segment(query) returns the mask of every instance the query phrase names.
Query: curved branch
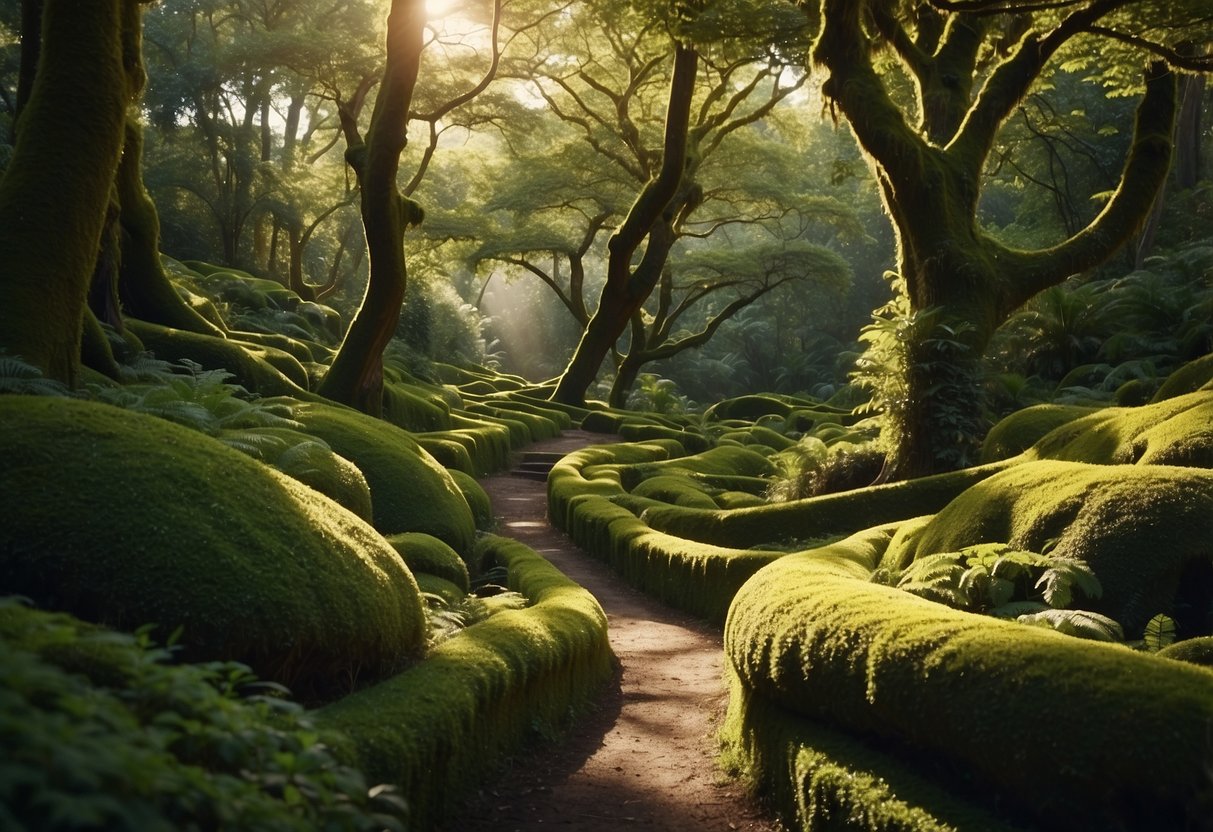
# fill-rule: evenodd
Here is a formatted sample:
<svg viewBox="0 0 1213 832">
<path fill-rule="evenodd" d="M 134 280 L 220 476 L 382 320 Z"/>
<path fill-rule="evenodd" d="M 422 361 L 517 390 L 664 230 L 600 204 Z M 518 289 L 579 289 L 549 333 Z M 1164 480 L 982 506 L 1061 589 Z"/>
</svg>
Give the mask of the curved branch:
<svg viewBox="0 0 1213 832">
<path fill-rule="evenodd" d="M 1101 213 L 1082 231 L 1055 247 L 1037 252 L 1000 251 L 997 255 L 1005 281 L 1007 311 L 1016 308 L 1038 292 L 1067 277 L 1098 265 L 1134 234 L 1147 217 L 1155 195 L 1166 179 L 1173 149 L 1172 135 L 1178 104 L 1176 76 L 1163 62 L 1155 62 L 1146 71 L 1146 93 L 1137 111 L 1134 138 L 1119 186 Z"/>
</svg>

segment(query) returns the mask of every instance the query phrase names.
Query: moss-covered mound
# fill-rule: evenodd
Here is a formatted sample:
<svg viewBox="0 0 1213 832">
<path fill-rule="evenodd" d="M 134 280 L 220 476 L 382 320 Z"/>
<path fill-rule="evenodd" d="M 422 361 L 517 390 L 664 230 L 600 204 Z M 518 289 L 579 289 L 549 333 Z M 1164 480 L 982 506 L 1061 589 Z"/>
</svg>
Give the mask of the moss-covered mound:
<svg viewBox="0 0 1213 832">
<path fill-rule="evenodd" d="M 648 512 L 665 505 L 644 492 L 632 496 L 624 488 L 652 481 L 649 493 L 664 496 L 687 495 L 700 489 L 693 475 L 718 475 L 732 463 L 750 472 L 756 464 L 770 465 L 762 456 L 740 448 L 720 448 L 692 457 L 682 457 L 683 447 L 670 439 L 641 444 L 626 444 L 588 448 L 563 457 L 548 477 L 549 511 L 553 524 L 564 530 L 583 549 L 608 563 L 630 583 L 668 604 L 710 620 L 721 621 L 736 590 L 754 572 L 780 555 L 774 552 L 734 549 L 694 542 L 653 531 L 646 522 Z M 666 506 L 672 510 L 701 514 L 702 510 Z"/>
<path fill-rule="evenodd" d="M 432 536 L 422 533 L 408 532 L 387 537 L 387 541 L 397 552 L 412 572 L 432 575 L 454 584 L 463 594 L 469 591 L 469 572 L 466 564 L 459 554 L 444 542 Z"/>
<path fill-rule="evenodd" d="M 242 660 L 267 677 L 301 687 L 322 686 L 334 680 L 383 675 L 397 667 L 424 642 L 424 622 L 416 583 L 398 555 L 370 526 L 320 494 L 204 435 L 155 418 L 87 401 L 0 396 L 0 453 L 6 461 L 0 485 L 8 510 L 0 531 L 0 586 L 44 605 L 125 630 L 158 622 L 165 636 L 181 625 L 188 656 Z"/>
<path fill-rule="evenodd" d="M 1130 463 L 1176 465 L 1213 468 L 1213 391 L 1205 391 L 1169 398 L 1151 405 L 1132 408 L 1107 408 L 1070 422 L 1049 432 L 1027 452 L 1030 458 L 1067 460 L 1106 464 Z"/>
<path fill-rule="evenodd" d="M 834 828 L 839 813 L 856 829 L 999 828 L 988 815 L 1045 829 L 1179 829 L 1201 824 L 1210 798 L 1208 727 L 1213 721 L 1213 671 L 1135 652 L 1123 646 L 1080 640 L 1051 631 L 954 610 L 867 579 L 881 542 L 869 534 L 811 552 L 787 556 L 758 573 L 737 594 L 725 629 L 725 650 L 735 689 L 724 734 L 736 761 L 749 768 L 801 828 Z M 938 785 L 920 789 L 920 778 Z"/>
<path fill-rule="evenodd" d="M 419 829 L 434 828 L 475 790 L 483 775 L 535 732 L 548 733 L 564 725 L 609 678 L 613 670 L 605 616 L 595 599 L 532 551 L 517 542 L 489 537 L 484 544 L 495 561 L 508 568 L 510 588 L 531 600 L 526 609 L 501 612 L 440 644 L 426 661 L 377 686 L 348 697 L 316 713 L 318 724 L 338 729 L 353 740 L 346 750 L 373 779 L 399 785 L 410 807 L 410 824 Z"/>
<path fill-rule="evenodd" d="M 982 445 L 981 459 L 983 464 L 1011 458 L 1025 451 L 1053 430 L 1097 411 L 1097 408 L 1070 405 L 1040 404 L 1018 410 L 1001 420 L 990 429 Z"/>
<path fill-rule="evenodd" d="M 495 519 L 490 498 L 478 481 L 471 475 L 459 470 L 449 470 L 448 472 L 471 509 L 476 530 L 481 531 L 491 531 L 495 525 Z"/>
<path fill-rule="evenodd" d="M 316 402 L 295 405 L 295 418 L 303 424 L 308 432 L 320 437 L 337 453 L 353 462 L 365 476 L 372 494 L 374 525 L 383 535 L 411 531 L 429 533 L 447 543 L 461 553 L 469 552 L 475 535 L 475 524 L 468 503 L 448 472 L 423 450 L 409 433 L 392 425 L 348 408 Z"/>
<path fill-rule="evenodd" d="M 887 552 L 887 565 L 902 565 L 927 554 L 956 551 L 968 545 L 989 542 L 1008 543 L 1016 548 L 1078 559 L 1089 564 L 1102 585 L 1102 597 L 1083 602 L 1083 607 L 1107 615 L 1120 622 L 1129 638 L 1139 637 L 1148 619 L 1163 612 L 1195 628 L 1203 627 L 1213 595 L 1213 471 L 1166 466 L 1110 466 L 1051 461 L 1020 464 L 967 490 L 913 535 L 902 538 Z M 1199 621 L 1190 621 L 1189 610 L 1198 610 Z"/>
</svg>

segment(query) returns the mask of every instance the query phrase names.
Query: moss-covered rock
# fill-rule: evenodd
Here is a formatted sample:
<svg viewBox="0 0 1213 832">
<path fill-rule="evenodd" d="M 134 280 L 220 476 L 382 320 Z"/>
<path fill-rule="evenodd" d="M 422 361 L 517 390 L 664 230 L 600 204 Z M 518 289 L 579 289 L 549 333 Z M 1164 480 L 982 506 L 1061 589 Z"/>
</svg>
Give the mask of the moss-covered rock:
<svg viewBox="0 0 1213 832">
<path fill-rule="evenodd" d="M 390 424 L 348 408 L 317 402 L 309 402 L 296 405 L 295 414 L 307 431 L 321 438 L 337 453 L 353 462 L 362 471 L 371 489 L 375 528 L 384 534 L 412 531 L 428 533 L 444 541 L 461 553 L 470 551 L 475 535 L 475 526 L 471 510 L 449 473 L 421 448 L 409 433 Z"/>
<path fill-rule="evenodd" d="M 1183 610 L 1195 606 L 1203 617 L 1213 601 L 1213 570 L 1209 540 L 1213 538 L 1213 471 L 1154 465 L 1091 465 L 1071 462 L 1043 461 L 1017 465 L 970 488 L 946 506 L 914 536 L 888 551 L 887 564 L 901 566 L 916 558 L 987 542 L 1007 543 L 1016 548 L 1078 559 L 1089 564 L 1103 586 L 1101 598 L 1084 600 L 1083 607 L 1109 616 L 1121 623 L 1128 637 L 1138 637 L 1149 619 L 1160 612 L 1183 618 Z"/>
<path fill-rule="evenodd" d="M 530 600 L 528 608 L 501 612 L 440 644 L 426 661 L 379 685 L 346 698 L 314 714 L 320 726 L 338 729 L 353 741 L 344 747 L 373 781 L 397 784 L 410 807 L 410 824 L 420 829 L 437 828 L 443 818 L 456 810 L 503 757 L 539 732 L 550 734 L 576 715 L 614 672 L 605 616 L 594 598 L 529 549 L 516 542 L 492 537 L 485 539 L 486 555 L 508 568 L 510 587 Z"/>
<path fill-rule="evenodd" d="M 1172 373 L 1167 378 L 1153 396 L 1153 401 L 1157 402 L 1205 389 L 1213 380 L 1213 353 L 1186 363 Z"/>
<path fill-rule="evenodd" d="M 1158 651 L 1157 655 L 1164 658 L 1192 663 L 1213 669 L 1213 636 L 1202 636 L 1176 642 L 1165 647 Z"/>
<path fill-rule="evenodd" d="M 373 678 L 397 668 L 424 643 L 424 625 L 416 583 L 400 558 L 370 526 L 320 494 L 204 435 L 155 418 L 94 403 L 61 399 L 0 396 L 0 451 L 6 461 L 1 483 L 5 505 L 16 507 L 0 526 L 0 584 L 45 606 L 126 630 L 151 622 L 163 626 L 162 637 L 181 625 L 187 656 L 243 660 L 264 676 L 303 688 L 323 687 L 358 674 Z"/>
<path fill-rule="evenodd" d="M 631 490 L 631 494 L 685 507 L 713 509 L 717 507 L 715 500 L 705 492 L 701 486 L 688 477 L 682 476 L 665 475 L 652 477 L 644 480 Z"/>
</svg>

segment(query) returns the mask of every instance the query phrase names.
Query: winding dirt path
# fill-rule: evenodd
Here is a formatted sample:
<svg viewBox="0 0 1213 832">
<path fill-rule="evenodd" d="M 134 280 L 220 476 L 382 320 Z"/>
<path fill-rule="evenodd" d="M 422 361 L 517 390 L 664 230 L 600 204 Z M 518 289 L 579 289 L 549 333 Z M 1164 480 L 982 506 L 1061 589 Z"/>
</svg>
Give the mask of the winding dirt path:
<svg viewBox="0 0 1213 832">
<path fill-rule="evenodd" d="M 776 832 L 779 828 L 715 764 L 715 736 L 727 697 L 722 680 L 721 635 L 713 627 L 673 611 L 628 586 L 605 565 L 585 554 L 546 521 L 546 489 L 543 483 L 503 474 L 482 480 L 498 517 L 498 533 L 523 541 L 596 596 L 608 615 L 611 643 L 621 669 L 593 712 L 579 720 L 558 744 L 544 745 L 511 760 L 500 781 L 485 784 L 466 812 L 447 827 L 450 832 L 529 831 L 557 828 L 587 832 L 628 829 L 662 832 Z M 599 435 L 567 430 L 563 437 L 537 443 L 527 450 L 569 452 L 604 439 Z"/>
</svg>

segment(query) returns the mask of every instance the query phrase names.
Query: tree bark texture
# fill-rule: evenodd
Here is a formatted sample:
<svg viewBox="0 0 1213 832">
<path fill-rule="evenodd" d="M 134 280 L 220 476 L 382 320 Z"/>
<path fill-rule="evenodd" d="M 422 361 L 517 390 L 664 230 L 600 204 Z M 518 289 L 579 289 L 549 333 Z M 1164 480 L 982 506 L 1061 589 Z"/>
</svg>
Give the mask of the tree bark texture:
<svg viewBox="0 0 1213 832">
<path fill-rule="evenodd" d="M 400 156 L 405 147 L 408 113 L 418 74 L 426 18 L 423 0 L 393 0 L 388 19 L 387 62 L 364 145 L 347 148 L 347 158 L 357 173 L 361 189 L 361 209 L 370 261 L 370 273 L 366 293 L 342 344 L 319 389 L 321 395 L 375 415 L 382 414 L 382 354 L 395 331 L 404 297 L 407 277 L 403 242 L 410 211 L 396 184 Z"/>
<path fill-rule="evenodd" d="M 130 0 L 95 0 L 87 3 L 47 0 L 44 5 L 41 56 L 28 101 L 22 111 L 12 158 L 0 183 L 0 249 L 6 253 L 0 271 L 0 348 L 39 367 L 49 377 L 74 385 L 79 367 L 83 316 L 124 138 L 123 128 L 129 95 L 122 32 Z"/>
</svg>

